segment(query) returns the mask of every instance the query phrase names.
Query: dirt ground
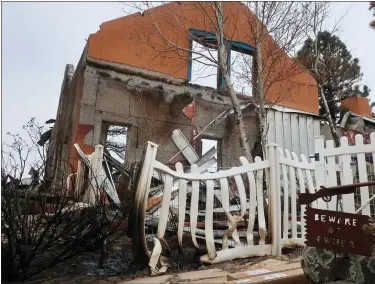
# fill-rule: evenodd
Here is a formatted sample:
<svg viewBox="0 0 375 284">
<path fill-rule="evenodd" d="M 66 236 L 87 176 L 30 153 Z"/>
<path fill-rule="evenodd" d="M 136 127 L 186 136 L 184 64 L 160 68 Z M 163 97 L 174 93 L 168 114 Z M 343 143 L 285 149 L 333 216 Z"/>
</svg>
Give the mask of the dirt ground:
<svg viewBox="0 0 375 284">
<path fill-rule="evenodd" d="M 102 284 L 119 283 L 137 278 L 149 276 L 149 272 L 147 268 L 141 271 L 132 272 L 129 268 L 132 258 L 131 240 L 124 236 L 116 241 L 109 247 L 108 256 L 103 269 L 98 269 L 98 263 L 100 255 L 99 252 L 86 253 L 75 257 L 44 272 L 29 280 L 27 283 L 40 284 L 60 284 L 77 283 L 81 284 L 96 283 Z M 216 268 L 221 269 L 230 273 L 245 270 L 251 267 L 256 269 L 257 263 L 265 261 L 271 265 L 271 262 L 294 262 L 299 260 L 302 251 L 301 247 L 292 249 L 285 250 L 283 256 L 279 257 L 257 257 L 246 259 L 240 259 L 212 265 L 204 265 L 189 258 L 188 263 L 177 263 L 172 261 L 172 265 L 167 274 L 174 274 L 187 271 L 211 269 Z"/>
</svg>

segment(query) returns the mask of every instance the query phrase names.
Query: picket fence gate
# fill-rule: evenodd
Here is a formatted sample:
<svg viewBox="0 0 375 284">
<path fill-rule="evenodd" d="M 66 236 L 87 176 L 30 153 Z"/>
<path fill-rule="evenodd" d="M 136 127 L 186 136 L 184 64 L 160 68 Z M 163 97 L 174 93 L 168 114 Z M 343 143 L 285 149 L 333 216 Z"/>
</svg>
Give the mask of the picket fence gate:
<svg viewBox="0 0 375 284">
<path fill-rule="evenodd" d="M 267 145 L 268 160 L 262 160 L 256 156 L 254 163 L 249 163 L 245 157 L 240 157 L 241 166 L 214 173 L 197 173 L 197 165 L 192 165 L 189 173 L 185 173 L 181 164 L 176 162 L 175 171 L 156 160 L 157 145 L 148 141 L 136 190 L 134 205 L 137 209 L 138 215 L 135 219 L 140 221 L 134 230 L 139 230 L 137 235 L 146 241 L 141 241 L 141 248 L 144 254 L 149 257 L 149 265 L 153 275 L 164 273 L 167 269 L 167 260 L 161 254 L 167 243 L 164 238 L 168 224 L 171 202 L 174 196 L 173 192 L 178 191 L 178 227 L 177 234 L 179 247 L 182 248 L 183 233 L 186 233 L 185 218 L 186 214 L 190 215 L 189 230 L 193 244 L 196 248 L 200 247 L 197 241 L 197 226 L 199 195 L 199 185 L 202 181 L 206 185 L 205 194 L 204 238 L 208 254 L 201 256 L 201 262 L 214 263 L 240 258 L 269 255 L 280 255 L 282 247 L 293 245 L 304 245 L 304 218 L 300 218 L 302 223 L 298 228 L 297 211 L 304 213 L 304 207 L 297 210 L 297 191 L 305 192 L 305 179 L 306 177 L 309 192 L 314 192 L 315 188 L 313 182 L 314 163 L 308 162 L 306 157 L 302 154 L 299 159 L 296 154 L 282 149 L 275 144 Z M 153 239 L 153 250 L 148 248 L 145 231 L 145 221 L 147 213 L 147 199 L 154 171 L 162 172 L 164 177 L 164 186 L 162 194 L 161 208 L 157 226 L 157 231 Z M 229 236 L 234 240 L 234 248 L 229 248 L 226 244 L 228 235 L 223 236 L 222 249 L 218 251 L 215 245 L 213 223 L 214 201 L 214 182 L 220 185 L 222 208 L 227 218 Z M 229 209 L 228 178 L 234 179 L 238 191 L 240 214 L 232 215 Z M 269 229 L 266 226 L 263 198 L 263 173 L 265 169 L 268 182 L 268 205 Z M 246 244 L 241 243 L 237 229 L 237 223 L 243 219 L 246 213 L 249 215 L 246 233 Z M 259 242 L 255 245 L 253 235 L 255 218 L 257 218 L 258 226 Z M 190 212 L 186 210 L 187 192 L 191 192 Z M 248 199 L 242 175 L 247 177 L 248 187 Z M 283 193 L 283 208 L 280 197 Z M 268 235 L 268 243 L 266 243 L 266 235 Z"/>
</svg>

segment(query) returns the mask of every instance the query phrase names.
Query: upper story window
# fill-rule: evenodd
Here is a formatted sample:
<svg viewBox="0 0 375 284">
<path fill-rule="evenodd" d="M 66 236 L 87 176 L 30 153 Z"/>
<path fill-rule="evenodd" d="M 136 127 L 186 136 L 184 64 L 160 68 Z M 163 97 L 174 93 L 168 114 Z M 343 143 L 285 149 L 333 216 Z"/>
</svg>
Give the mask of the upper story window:
<svg viewBox="0 0 375 284">
<path fill-rule="evenodd" d="M 192 83 L 219 89 L 224 87 L 224 80 L 217 65 L 213 61 L 218 61 L 217 43 L 216 36 L 211 33 L 190 28 L 191 38 L 190 46 L 192 51 L 190 55 L 188 79 Z M 251 96 L 253 87 L 253 70 L 254 60 L 253 56 L 255 49 L 249 45 L 241 42 L 229 41 L 226 45 L 228 49 L 228 59 L 229 73 L 234 89 L 239 93 Z"/>
<path fill-rule="evenodd" d="M 215 49 L 204 45 L 193 40 L 192 43 L 192 62 L 191 79 L 191 83 L 197 84 L 203 86 L 209 86 L 207 87 L 217 88 L 218 72 L 217 65 L 210 61 L 209 57 L 210 58 L 217 60 L 218 56 L 218 51 Z"/>
<path fill-rule="evenodd" d="M 253 77 L 254 79 L 253 70 L 253 61 L 254 59 L 252 55 L 233 50 L 231 52 L 231 58 L 230 73 L 231 81 L 236 92 L 249 96 L 252 96 L 253 90 Z"/>
</svg>

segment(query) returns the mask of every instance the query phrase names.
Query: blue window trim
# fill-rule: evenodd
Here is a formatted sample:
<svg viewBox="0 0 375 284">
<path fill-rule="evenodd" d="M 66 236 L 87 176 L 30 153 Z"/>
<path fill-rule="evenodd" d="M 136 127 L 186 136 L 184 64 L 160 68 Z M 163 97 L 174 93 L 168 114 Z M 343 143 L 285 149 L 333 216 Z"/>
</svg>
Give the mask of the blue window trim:
<svg viewBox="0 0 375 284">
<path fill-rule="evenodd" d="M 255 47 L 253 47 L 247 44 L 242 42 L 232 41 L 231 42 L 231 46 L 234 47 L 236 48 L 234 49 L 239 49 L 241 51 L 246 54 L 251 54 L 255 52 Z M 244 51 L 246 52 L 243 52 Z"/>
<path fill-rule="evenodd" d="M 241 52 L 247 54 L 251 55 L 255 52 L 256 48 L 245 43 L 236 41 L 231 41 L 231 39 L 227 45 L 226 43 L 227 39 L 223 39 L 225 40 L 225 44 L 228 48 L 227 53 L 228 51 L 228 63 L 227 61 L 229 72 L 229 77 L 231 74 L 230 75 L 231 59 L 231 52 L 232 50 Z M 192 41 L 190 38 L 189 43 L 189 50 L 188 71 L 188 81 L 191 81 L 192 77 Z M 194 29 L 189 29 L 190 34 L 204 36 L 208 38 L 212 38 L 216 39 L 216 35 L 210 32 Z M 221 88 L 224 88 L 225 85 L 223 76 L 221 76 Z"/>
</svg>

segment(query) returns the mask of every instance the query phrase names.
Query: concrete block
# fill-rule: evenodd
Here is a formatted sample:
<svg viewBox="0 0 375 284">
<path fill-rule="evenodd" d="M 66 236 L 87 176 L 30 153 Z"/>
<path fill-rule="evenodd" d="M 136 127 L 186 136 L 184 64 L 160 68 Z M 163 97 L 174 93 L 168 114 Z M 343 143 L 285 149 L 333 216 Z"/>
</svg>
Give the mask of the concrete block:
<svg viewBox="0 0 375 284">
<path fill-rule="evenodd" d="M 224 111 L 230 108 L 230 107 L 219 104 L 212 104 L 211 109 L 211 120 L 213 120 L 220 114 Z M 214 130 L 225 131 L 227 128 L 227 124 L 230 120 L 228 115 L 227 118 L 223 121 L 220 123 L 213 123 L 210 128 Z"/>
<path fill-rule="evenodd" d="M 151 119 L 137 118 L 139 129 L 138 137 L 139 145 L 148 142 L 146 141 L 151 141 L 159 145 L 158 151 L 176 151 L 177 154 L 178 149 L 170 138 L 172 131 L 178 128 L 182 129 L 181 130 L 189 140 L 191 136 L 191 127 L 179 124 L 162 121 L 156 121 Z"/>
<path fill-rule="evenodd" d="M 186 125 L 191 125 L 192 121 L 182 113 L 183 109 L 191 103 L 193 99 L 188 96 L 181 95 L 177 95 L 172 101 L 173 102 L 167 103 L 164 99 L 162 102 L 159 106 L 158 120 L 159 119 L 160 120 L 172 122 L 179 124 Z"/>
<path fill-rule="evenodd" d="M 79 123 L 80 124 L 87 124 L 94 125 L 95 121 L 95 108 L 93 105 L 81 104 Z"/>
<path fill-rule="evenodd" d="M 158 120 L 161 121 L 170 121 L 172 120 L 172 116 L 170 112 L 170 106 L 166 102 L 164 103 L 159 104 L 158 115 Z"/>
<path fill-rule="evenodd" d="M 100 113 L 96 112 L 94 116 L 94 127 L 93 144 L 95 145 L 100 143 L 102 133 L 102 117 Z"/>
<path fill-rule="evenodd" d="M 246 116 L 248 117 L 244 117 L 244 121 L 246 132 L 248 136 L 254 136 L 254 135 L 258 136 L 259 134 L 259 126 L 257 121 L 257 117 L 255 116 Z M 239 130 L 235 129 L 236 132 L 239 132 L 237 131 Z"/>
<path fill-rule="evenodd" d="M 119 283 L 119 284 L 132 283 L 141 283 L 139 284 L 148 283 L 158 284 L 167 283 L 172 277 L 173 279 L 174 275 L 160 275 L 162 276 L 150 277 L 140 278 L 129 281 Z"/>
<path fill-rule="evenodd" d="M 204 127 L 208 125 L 212 120 L 212 104 L 205 102 L 201 101 L 197 101 L 195 109 L 195 115 L 194 122 L 197 126 Z"/>
<path fill-rule="evenodd" d="M 135 162 L 137 162 L 141 161 L 144 149 L 145 143 L 141 144 L 140 144 L 139 148 L 135 149 Z"/>
<path fill-rule="evenodd" d="M 143 95 L 135 92 L 131 94 L 130 99 L 130 116 L 135 117 L 143 118 L 147 118 L 155 120 L 157 120 L 158 116 L 159 105 L 161 102 L 162 96 Z"/>
<path fill-rule="evenodd" d="M 193 271 L 181 273 L 177 275 L 179 277 L 180 281 L 188 281 L 186 280 L 192 281 L 205 279 L 209 279 L 221 277 L 225 277 L 228 273 L 220 269 L 209 269 L 207 270 Z"/>
<path fill-rule="evenodd" d="M 99 81 L 97 98 L 96 107 L 97 110 L 116 114 L 129 115 L 129 97 L 132 95 L 125 89 L 125 85 L 123 83 L 117 82 L 111 79 L 107 80 L 101 79 Z"/>
<path fill-rule="evenodd" d="M 83 93 L 81 103 L 89 105 L 95 105 L 96 101 L 97 92 L 98 84 L 98 76 L 96 72 L 95 68 L 87 66 L 84 75 Z"/>
<path fill-rule="evenodd" d="M 186 160 L 182 154 L 177 155 L 171 162 L 168 161 L 177 153 L 178 150 L 174 152 L 162 151 L 158 151 L 157 153 L 156 160 L 164 164 L 168 164 L 169 163 L 175 164 L 178 161 L 184 161 Z M 186 163 L 188 164 L 187 161 Z"/>
<path fill-rule="evenodd" d="M 138 126 L 138 119 L 133 117 L 131 117 L 127 114 L 117 114 L 109 112 L 101 111 L 96 111 L 95 115 L 100 115 L 102 120 L 111 124 L 120 124 L 118 125 L 124 124 L 129 125 Z"/>
<path fill-rule="evenodd" d="M 136 162 L 136 150 L 134 149 L 129 149 L 128 153 L 127 154 L 127 161 L 128 165 L 132 164 L 132 163 Z"/>
</svg>

